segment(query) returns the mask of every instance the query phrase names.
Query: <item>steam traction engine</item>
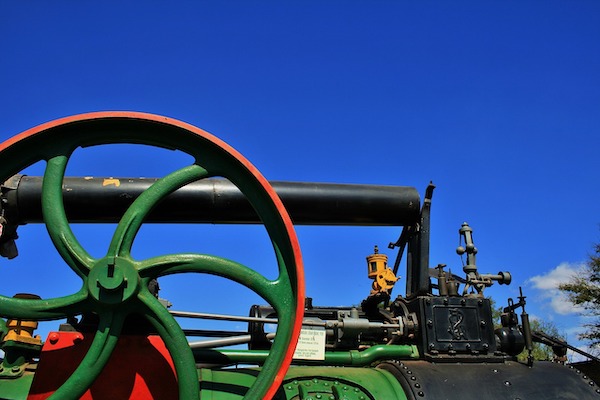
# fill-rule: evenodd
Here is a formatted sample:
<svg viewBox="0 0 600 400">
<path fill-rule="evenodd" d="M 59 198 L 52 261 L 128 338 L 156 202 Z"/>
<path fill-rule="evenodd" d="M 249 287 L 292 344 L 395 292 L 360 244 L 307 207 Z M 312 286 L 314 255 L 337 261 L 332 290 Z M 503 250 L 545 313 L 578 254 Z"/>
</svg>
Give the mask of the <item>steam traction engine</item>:
<svg viewBox="0 0 600 400">
<path fill-rule="evenodd" d="M 583 399 L 599 397 L 595 382 L 562 362 L 534 362 L 530 352 L 535 339 L 556 345 L 558 341 L 530 330 L 523 294 L 505 307 L 500 327 L 495 329 L 490 301 L 484 297 L 484 289 L 495 283 L 510 284 L 510 273 L 485 274 L 478 271 L 472 230 L 466 222 L 458 229 L 462 244 L 456 251 L 466 259 L 461 277 L 442 266 L 429 267 L 429 225 L 433 185 L 428 186 L 422 204 L 415 188 L 363 185 L 268 182 L 245 158 L 217 138 L 186 123 L 158 116 L 131 112 L 101 112 L 65 118 L 33 128 L 0 145 L 2 191 L 0 254 L 9 259 L 16 257 L 17 229 L 22 224 L 45 223 L 51 240 L 64 263 L 81 279 L 81 287 L 71 295 L 53 298 L 24 294 L 0 296 L 1 344 L 4 356 L 0 369 L 0 399 L 119 399 L 124 398 L 151 399 L 460 399 Z M 367 275 L 372 281 L 370 291 L 357 307 L 317 307 L 304 294 L 303 265 L 292 221 L 296 224 L 402 226 L 399 238 L 388 246 L 399 251 L 393 266 L 377 247 L 367 258 Z M 264 223 L 274 249 L 278 275 L 274 280 L 235 261 L 207 254 L 170 254 L 138 260 L 130 252 L 142 223 Z M 68 162 L 76 148 L 117 143 L 134 143 L 179 150 L 193 157 L 194 162 L 160 179 L 73 178 L 64 176 Z M 157 296 L 160 277 L 184 273 L 205 273 L 230 279 L 250 289 L 265 300 L 265 305 L 252 305 L 249 316 L 233 316 L 169 310 L 169 304 Z M 85 249 L 71 229 L 71 223 L 112 222 L 117 225 L 105 255 L 94 257 Z M 232 336 L 214 331 L 202 333 L 217 339 L 194 343 L 187 338 L 199 333 L 180 327 L 175 318 L 230 319 L 247 324 L 247 333 Z M 406 295 L 392 296 L 402 258 L 406 260 Z M 63 321 L 43 341 L 35 332 L 38 321 Z M 43 177 L 22 175 L 22 170 L 39 161 L 47 163 Z M 515 356 L 529 349 L 529 360 L 519 363 Z M 247 343 L 248 349 L 225 347 Z M 119 182 L 106 190 L 106 181 Z"/>
</svg>

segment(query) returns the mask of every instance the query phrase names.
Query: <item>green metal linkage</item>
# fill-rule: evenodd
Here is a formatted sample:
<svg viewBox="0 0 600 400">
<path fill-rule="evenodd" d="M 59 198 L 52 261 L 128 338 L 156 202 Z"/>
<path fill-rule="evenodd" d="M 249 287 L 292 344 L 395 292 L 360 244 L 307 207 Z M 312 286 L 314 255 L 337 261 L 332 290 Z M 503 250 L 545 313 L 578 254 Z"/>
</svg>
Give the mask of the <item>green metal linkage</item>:
<svg viewBox="0 0 600 400">
<path fill-rule="evenodd" d="M 11 379 L 22 377 L 26 368 L 34 357 L 39 357 L 41 349 L 41 344 L 33 344 L 10 340 L 1 342 L 1 347 L 4 352 L 4 357 L 0 365 L 0 379 L 8 378 Z"/>
<path fill-rule="evenodd" d="M 376 345 L 362 351 L 355 350 L 345 351 L 329 351 L 325 353 L 325 359 L 317 361 L 299 360 L 295 360 L 294 363 L 299 364 L 315 364 L 329 366 L 366 366 L 380 359 L 395 359 L 418 358 L 418 350 L 416 346 L 412 345 Z M 201 363 L 228 365 L 237 364 L 262 364 L 270 352 L 263 350 L 221 350 L 193 349 L 194 357 Z"/>
</svg>

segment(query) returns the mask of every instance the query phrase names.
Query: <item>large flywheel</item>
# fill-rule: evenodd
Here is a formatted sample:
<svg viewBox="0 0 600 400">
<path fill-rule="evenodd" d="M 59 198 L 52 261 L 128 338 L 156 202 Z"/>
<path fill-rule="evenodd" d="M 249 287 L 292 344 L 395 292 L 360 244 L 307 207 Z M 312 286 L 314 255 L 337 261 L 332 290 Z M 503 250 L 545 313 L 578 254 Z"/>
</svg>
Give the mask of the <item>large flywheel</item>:
<svg viewBox="0 0 600 400">
<path fill-rule="evenodd" d="M 280 200 L 265 178 L 242 156 L 227 144 L 203 130 L 173 119 L 149 114 L 130 112 L 99 112 L 68 117 L 44 124 L 24 132 L 0 145 L 0 179 L 4 181 L 35 162 L 46 161 L 46 167 L 43 180 L 42 201 L 44 221 L 53 244 L 64 261 L 82 280 L 82 287 L 72 295 L 50 299 L 24 299 L 0 296 L 0 317 L 27 320 L 56 320 L 86 313 L 96 314 L 99 322 L 91 347 L 73 374 L 57 390 L 51 398 L 78 399 L 91 386 L 107 364 L 121 334 L 125 319 L 132 314 L 142 314 L 160 335 L 173 360 L 177 377 L 180 399 L 198 399 L 199 385 L 194 357 L 183 331 L 170 313 L 147 288 L 150 281 L 166 275 L 182 273 L 207 273 L 230 279 L 247 287 L 267 301 L 278 312 L 279 321 L 272 349 L 255 382 L 245 395 L 247 399 L 272 398 L 280 385 L 292 359 L 302 322 L 304 304 L 303 269 L 298 242 L 290 219 Z M 237 262 L 207 254 L 169 254 L 142 260 L 134 259 L 131 254 L 132 245 L 145 218 L 160 201 L 173 192 L 191 182 L 218 176 L 228 178 L 247 198 L 263 222 L 272 242 L 278 265 L 279 275 L 272 280 Z M 143 144 L 179 150 L 192 156 L 195 162 L 160 179 L 134 200 L 120 220 L 104 256 L 95 259 L 80 244 L 70 227 L 63 204 L 62 185 L 68 161 L 76 148 L 116 143 Z"/>
</svg>

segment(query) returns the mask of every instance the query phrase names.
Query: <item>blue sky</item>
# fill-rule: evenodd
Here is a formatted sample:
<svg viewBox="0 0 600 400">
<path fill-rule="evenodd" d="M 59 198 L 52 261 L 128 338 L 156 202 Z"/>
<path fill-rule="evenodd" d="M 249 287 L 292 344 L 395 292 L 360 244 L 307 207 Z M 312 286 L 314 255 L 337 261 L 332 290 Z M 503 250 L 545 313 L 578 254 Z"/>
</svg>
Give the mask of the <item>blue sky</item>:
<svg viewBox="0 0 600 400">
<path fill-rule="evenodd" d="M 105 2 L 101 4 L 66 2 L 2 2 L 0 8 L 0 140 L 44 122 L 77 113 L 106 110 L 131 110 L 149 112 L 180 119 L 213 133 L 245 155 L 268 179 L 417 186 L 422 195 L 430 179 L 436 186 L 432 210 L 431 264 L 446 263 L 457 273 L 462 267 L 455 252 L 460 224 L 467 220 L 473 228 L 481 272 L 512 271 L 513 285 L 488 291 L 501 304 L 522 286 L 528 298 L 528 313 L 553 322 L 573 340 L 581 319 L 550 296 L 552 284 L 578 268 L 599 239 L 600 207 L 597 181 L 600 117 L 600 3 L 593 1 L 518 1 L 406 2 L 401 1 L 247 2 Z M 298 232 L 305 260 L 308 293 L 318 305 L 357 305 L 369 292 L 363 261 L 376 244 L 383 248 L 398 236 L 398 228 L 323 228 L 299 227 Z M 137 248 L 141 258 L 165 245 L 167 251 L 211 251 L 261 269 L 270 248 L 259 227 L 167 227 L 150 227 L 144 229 Z M 41 227 L 25 226 L 20 231 L 18 268 L 3 260 L 2 294 L 30 290 L 47 297 L 75 292 L 78 280 L 53 254 Z M 72 161 L 74 175 L 158 176 L 185 162 L 167 152 L 142 153 L 142 149 L 118 148 L 112 154 L 91 151 Z M 230 312 L 236 305 L 244 315 L 251 294 L 239 294 L 226 282 L 196 278 L 163 282 L 163 293 L 179 309 Z M 76 227 L 81 241 L 100 256 L 110 236 L 110 227 Z"/>
</svg>

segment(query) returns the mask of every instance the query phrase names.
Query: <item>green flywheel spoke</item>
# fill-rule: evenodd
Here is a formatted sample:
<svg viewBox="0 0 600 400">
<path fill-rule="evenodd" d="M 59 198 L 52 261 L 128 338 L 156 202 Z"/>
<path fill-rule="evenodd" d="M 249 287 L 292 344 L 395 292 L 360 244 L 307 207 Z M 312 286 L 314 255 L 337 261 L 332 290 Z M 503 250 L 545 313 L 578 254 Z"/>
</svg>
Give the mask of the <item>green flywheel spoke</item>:
<svg viewBox="0 0 600 400">
<path fill-rule="evenodd" d="M 92 308 L 87 299 L 87 294 L 84 290 L 69 296 L 45 300 L 12 298 L 4 296 L 0 296 L 0 315 L 6 317 L 14 319 L 33 320 L 54 320 L 80 314 Z"/>
<path fill-rule="evenodd" d="M 237 262 L 216 256 L 203 254 L 177 254 L 158 257 L 142 261 L 139 269 L 141 278 L 156 278 L 163 276 L 179 273 L 187 273 L 191 272 L 200 273 L 206 273 L 229 279 L 241 284 L 254 291 L 274 306 L 286 298 L 286 292 L 289 293 L 289 289 L 286 285 L 284 281 L 279 280 L 271 281 L 267 279 L 259 273 Z"/>
<path fill-rule="evenodd" d="M 63 259 L 70 267 L 73 271 L 83 278 L 87 275 L 95 260 L 91 257 L 79 243 L 69 226 L 64 207 L 62 191 L 62 184 L 66 167 L 69 158 L 63 154 L 52 158 L 48 161 L 43 180 L 42 197 L 42 209 L 45 223 L 51 239 L 57 250 Z"/>
<path fill-rule="evenodd" d="M 179 254 L 158 257 L 147 260 L 140 264 L 140 275 L 146 279 L 178 273 L 200 272 L 207 273 L 227 278 L 237 282 L 247 287 L 265 299 L 284 319 L 293 318 L 290 314 L 295 299 L 289 286 L 289 280 L 279 278 L 271 282 L 260 274 L 243 265 L 227 259 L 210 255 L 190 254 Z M 270 384 L 270 378 L 277 371 L 286 351 L 292 332 L 290 325 L 284 323 L 278 325 L 275 339 L 269 357 L 261 368 L 267 374 L 260 374 L 257 378 L 256 384 L 251 387 L 245 397 L 249 399 L 262 398 L 266 387 Z M 280 253 L 276 251 L 279 262 L 282 262 Z M 284 268 L 280 273 L 285 277 L 287 272 Z M 162 305 L 163 313 L 166 311 Z M 156 303 L 156 299 L 151 299 Z"/>
<path fill-rule="evenodd" d="M 144 219 L 157 203 L 171 193 L 187 184 L 209 176 L 209 173 L 203 168 L 197 165 L 192 165 L 183 168 L 168 175 L 154 183 L 135 200 L 121 219 L 110 244 L 108 254 L 111 255 L 129 257 L 133 241 L 142 224 Z"/>
<path fill-rule="evenodd" d="M 163 340 L 172 358 L 177 375 L 179 392 L 179 398 L 183 400 L 199 399 L 199 384 L 195 361 L 193 354 L 185 336 L 178 324 L 165 307 L 147 290 L 143 290 L 138 297 L 145 306 L 143 313 L 156 329 Z"/>
<path fill-rule="evenodd" d="M 88 351 L 82 361 L 74 372 L 67 380 L 49 399 L 63 400 L 79 399 L 93 383 L 100 374 L 107 363 L 117 343 L 122 327 L 126 315 L 112 312 L 104 312 L 99 315 L 100 319 L 96 334 Z"/>
</svg>

